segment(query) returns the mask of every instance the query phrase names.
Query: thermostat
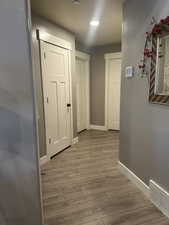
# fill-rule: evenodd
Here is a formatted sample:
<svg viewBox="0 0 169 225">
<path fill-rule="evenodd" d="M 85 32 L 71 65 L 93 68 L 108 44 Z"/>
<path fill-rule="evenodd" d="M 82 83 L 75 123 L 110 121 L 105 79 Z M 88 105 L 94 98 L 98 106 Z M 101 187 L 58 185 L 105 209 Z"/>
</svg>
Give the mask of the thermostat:
<svg viewBox="0 0 169 225">
<path fill-rule="evenodd" d="M 126 68 L 125 73 L 125 77 L 128 78 L 130 78 L 134 76 L 134 67 L 133 66 L 129 66 L 127 67 Z"/>
</svg>

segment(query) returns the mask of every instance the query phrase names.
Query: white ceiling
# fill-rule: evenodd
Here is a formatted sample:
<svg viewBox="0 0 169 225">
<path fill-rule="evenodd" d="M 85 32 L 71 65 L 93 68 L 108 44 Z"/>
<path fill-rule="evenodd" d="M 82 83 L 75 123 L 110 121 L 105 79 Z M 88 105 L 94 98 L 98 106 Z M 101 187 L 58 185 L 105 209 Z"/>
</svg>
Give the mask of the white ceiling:
<svg viewBox="0 0 169 225">
<path fill-rule="evenodd" d="M 80 41 L 84 44 L 91 45 L 89 46 L 104 45 L 114 43 L 120 43 L 121 41 L 122 14 L 122 0 L 80 0 L 80 4 L 76 5 L 72 3 L 72 0 L 32 0 L 32 9 L 37 15 L 42 16 L 47 19 L 61 26 L 74 33 L 76 37 L 76 39 Z M 89 24 L 92 19 L 100 19 L 100 24 L 97 29 L 90 26 Z"/>
</svg>

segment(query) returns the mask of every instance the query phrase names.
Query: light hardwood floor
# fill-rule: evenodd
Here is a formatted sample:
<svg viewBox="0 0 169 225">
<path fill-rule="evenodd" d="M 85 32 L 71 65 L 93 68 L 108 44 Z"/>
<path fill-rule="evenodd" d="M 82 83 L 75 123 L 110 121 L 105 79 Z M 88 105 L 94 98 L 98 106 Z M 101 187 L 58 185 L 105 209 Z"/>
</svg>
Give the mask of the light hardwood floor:
<svg viewBox="0 0 169 225">
<path fill-rule="evenodd" d="M 58 155 L 50 162 L 43 166 L 42 171 L 45 175 L 42 175 L 42 181 L 44 208 L 45 220 L 45 225 L 169 225 L 169 220 L 157 209 L 153 205 L 134 185 L 119 172 L 117 163 L 118 159 L 119 139 L 119 134 L 115 132 L 93 131 L 86 131 L 81 134 L 79 143 L 66 150 Z"/>
</svg>

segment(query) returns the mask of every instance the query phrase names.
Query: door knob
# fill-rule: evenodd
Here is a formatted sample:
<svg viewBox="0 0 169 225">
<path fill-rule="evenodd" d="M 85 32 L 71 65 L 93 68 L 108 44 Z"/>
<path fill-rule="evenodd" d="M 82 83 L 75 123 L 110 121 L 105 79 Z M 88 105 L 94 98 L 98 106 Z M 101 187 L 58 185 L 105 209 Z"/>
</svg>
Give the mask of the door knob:
<svg viewBox="0 0 169 225">
<path fill-rule="evenodd" d="M 71 104 L 69 103 L 68 102 L 67 107 L 71 107 Z"/>
</svg>

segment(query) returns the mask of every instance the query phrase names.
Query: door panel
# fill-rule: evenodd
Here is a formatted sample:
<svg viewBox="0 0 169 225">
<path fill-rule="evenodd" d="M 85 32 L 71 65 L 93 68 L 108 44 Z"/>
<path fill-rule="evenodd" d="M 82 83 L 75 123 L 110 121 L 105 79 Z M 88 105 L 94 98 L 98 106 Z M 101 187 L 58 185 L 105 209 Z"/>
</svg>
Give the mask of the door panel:
<svg viewBox="0 0 169 225">
<path fill-rule="evenodd" d="M 51 49 L 52 48 L 59 48 L 55 46 L 50 45 L 50 50 L 46 51 L 46 64 L 47 70 L 50 75 L 59 76 L 63 76 L 67 75 L 65 73 L 65 56 L 62 48 L 58 50 L 62 50 L 62 53 L 57 52 Z M 57 61 L 57 65 L 56 67 L 56 63 Z M 64 51 L 68 51 L 66 50 L 64 50 Z"/>
<path fill-rule="evenodd" d="M 109 70 L 108 77 L 108 129 L 119 130 L 120 128 L 120 94 L 121 76 L 121 59 L 111 59 L 113 60 L 109 60 L 109 62 L 108 67 L 109 65 L 108 72 Z"/>
<path fill-rule="evenodd" d="M 66 105 L 67 105 L 66 96 L 66 86 L 65 82 L 61 82 L 59 85 L 59 103 L 60 109 L 59 114 L 60 112 L 59 119 L 59 124 L 60 130 L 59 128 L 60 133 L 59 136 L 61 139 L 65 139 L 68 134 L 67 131 L 68 131 L 67 127 L 68 129 L 67 113 L 67 111 L 65 111 Z"/>
<path fill-rule="evenodd" d="M 50 156 L 52 156 L 61 151 L 67 147 L 71 144 L 71 109 L 66 107 L 69 102 L 70 104 L 70 98 L 69 63 L 69 51 L 53 45 L 43 42 L 41 43 L 42 49 L 42 55 L 43 67 L 42 65 L 43 73 L 43 87 L 45 107 L 45 118 L 46 130 L 47 146 L 47 150 Z"/>
<path fill-rule="evenodd" d="M 54 139 L 55 136 L 57 140 L 58 138 L 59 140 L 59 128 L 58 130 L 59 124 L 59 113 L 58 96 L 58 89 L 57 82 L 50 82 L 49 89 L 50 87 L 50 92 L 52 93 L 48 94 L 54 97 L 50 98 L 50 104 L 48 104 L 48 108 L 50 116 L 49 120 L 48 118 L 49 124 L 49 128 L 48 128 L 50 131 L 50 138 Z"/>
</svg>

